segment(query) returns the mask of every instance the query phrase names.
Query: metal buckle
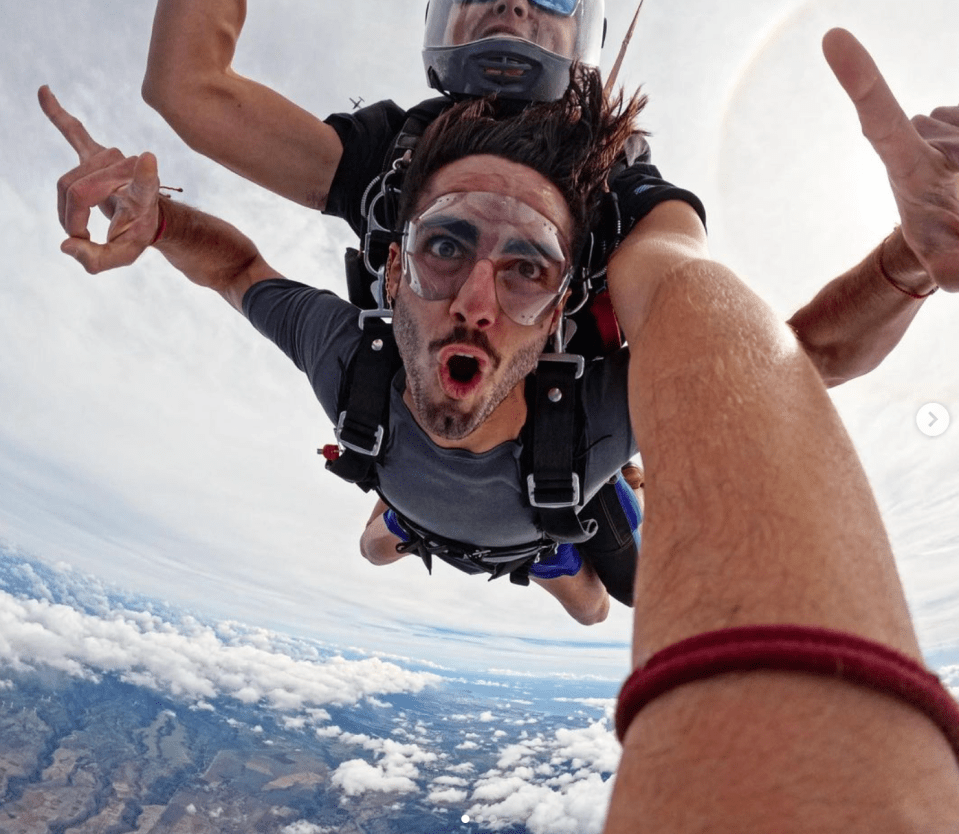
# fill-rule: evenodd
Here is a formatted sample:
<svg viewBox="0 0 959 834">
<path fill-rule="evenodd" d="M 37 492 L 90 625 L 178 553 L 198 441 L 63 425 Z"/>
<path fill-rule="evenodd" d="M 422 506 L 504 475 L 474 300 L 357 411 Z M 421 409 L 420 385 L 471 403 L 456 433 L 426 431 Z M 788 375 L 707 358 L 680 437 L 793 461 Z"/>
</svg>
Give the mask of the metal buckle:
<svg viewBox="0 0 959 834">
<path fill-rule="evenodd" d="M 535 492 L 536 488 L 535 479 L 533 474 L 528 475 L 527 480 L 528 495 L 531 506 L 538 508 L 549 509 L 554 509 L 578 506 L 580 501 L 580 483 L 578 474 L 572 473 L 571 477 L 572 481 L 573 497 L 571 502 L 538 502 L 535 498 Z"/>
<path fill-rule="evenodd" d="M 365 323 L 367 319 L 376 318 L 383 319 L 392 318 L 393 314 L 392 309 L 381 307 L 373 310 L 363 309 L 359 310 L 358 325 L 361 331 L 365 329 Z"/>
<path fill-rule="evenodd" d="M 585 366 L 585 361 L 583 356 L 575 354 L 556 352 L 558 353 L 545 353 L 540 356 L 539 362 L 560 362 L 574 364 L 576 365 L 576 371 L 575 378 L 578 379 L 583 375 Z"/>
<path fill-rule="evenodd" d="M 375 432 L 373 449 L 366 449 L 357 445 L 343 440 L 342 436 L 342 432 L 347 413 L 345 410 L 340 413 L 338 421 L 334 431 L 337 443 L 345 449 L 353 451 L 357 453 L 374 457 L 378 456 L 381 448 L 384 435 L 384 429 L 382 424 L 378 425 Z"/>
</svg>

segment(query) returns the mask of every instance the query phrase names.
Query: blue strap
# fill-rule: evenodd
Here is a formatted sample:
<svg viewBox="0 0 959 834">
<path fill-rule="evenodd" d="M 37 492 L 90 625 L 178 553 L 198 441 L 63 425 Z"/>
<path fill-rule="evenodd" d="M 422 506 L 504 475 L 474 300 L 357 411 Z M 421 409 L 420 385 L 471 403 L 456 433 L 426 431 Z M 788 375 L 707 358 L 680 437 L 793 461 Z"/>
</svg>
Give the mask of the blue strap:
<svg viewBox="0 0 959 834">
<path fill-rule="evenodd" d="M 553 579 L 563 576 L 572 576 L 577 574 L 582 566 L 582 559 L 575 545 L 568 543 L 559 543 L 555 554 L 530 566 L 529 574 L 539 579 Z"/>
<path fill-rule="evenodd" d="M 393 508 L 388 508 L 383 514 L 383 519 L 388 530 L 404 542 L 409 542 L 410 536 L 400 523 Z"/>
</svg>

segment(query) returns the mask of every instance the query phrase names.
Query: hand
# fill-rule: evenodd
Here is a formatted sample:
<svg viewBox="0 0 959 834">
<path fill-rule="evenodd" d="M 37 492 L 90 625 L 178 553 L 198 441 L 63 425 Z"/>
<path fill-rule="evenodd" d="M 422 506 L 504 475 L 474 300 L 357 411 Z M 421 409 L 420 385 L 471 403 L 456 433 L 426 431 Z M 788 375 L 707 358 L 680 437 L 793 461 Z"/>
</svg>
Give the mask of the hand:
<svg viewBox="0 0 959 834">
<path fill-rule="evenodd" d="M 61 251 L 75 258 L 92 274 L 133 263 L 155 239 L 159 221 L 159 182 L 156 159 L 150 152 L 134 157 L 126 157 L 117 149 L 104 147 L 92 139 L 80 121 L 63 109 L 48 87 L 40 87 L 38 95 L 41 108 L 77 153 L 80 164 L 58 180 L 58 212 L 61 225 L 70 237 L 61 244 Z M 104 245 L 92 242 L 88 229 L 90 211 L 96 205 L 111 220 Z"/>
<path fill-rule="evenodd" d="M 922 267 L 933 281 L 947 291 L 959 292 L 959 107 L 939 107 L 929 116 L 918 116 L 910 121 L 896 100 L 868 52 L 848 31 L 833 28 L 823 39 L 823 51 L 829 65 L 856 107 L 863 132 L 884 163 L 899 211 L 903 237 Z"/>
</svg>

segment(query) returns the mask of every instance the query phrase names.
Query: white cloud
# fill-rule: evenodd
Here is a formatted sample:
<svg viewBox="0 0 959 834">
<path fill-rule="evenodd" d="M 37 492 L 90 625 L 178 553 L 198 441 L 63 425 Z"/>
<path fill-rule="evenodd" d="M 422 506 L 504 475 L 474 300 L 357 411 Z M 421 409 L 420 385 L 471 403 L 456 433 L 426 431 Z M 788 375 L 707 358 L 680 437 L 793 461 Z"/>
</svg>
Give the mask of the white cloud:
<svg viewBox="0 0 959 834">
<path fill-rule="evenodd" d="M 328 827 L 317 825 L 304 820 L 300 820 L 285 826 L 281 830 L 281 834 L 334 834 L 335 829 Z"/>
<path fill-rule="evenodd" d="M 415 744 L 404 744 L 396 740 L 344 735 L 342 739 L 358 743 L 374 753 L 375 760 L 372 764 L 360 759 L 355 759 L 344 762 L 335 770 L 331 778 L 333 783 L 339 786 L 349 795 L 355 795 L 370 791 L 408 793 L 418 791 L 419 787 L 416 780 L 420 778 L 419 765 L 435 763 L 439 759 L 438 755 Z"/>
<path fill-rule="evenodd" d="M 579 728 L 559 728 L 552 735 L 540 734 L 504 746 L 499 752 L 496 768 L 483 774 L 473 783 L 468 814 L 493 830 L 507 827 L 514 822 L 521 822 L 534 834 L 595 834 L 601 830 L 613 780 L 607 777 L 618 765 L 620 748 L 609 725 L 610 711 L 604 718 Z"/>
<path fill-rule="evenodd" d="M 294 712 L 330 704 L 351 704 L 371 695 L 421 691 L 424 687 L 436 684 L 440 679 L 430 673 L 412 672 L 373 657 L 354 661 L 335 656 L 325 661 L 303 661 L 269 648 L 269 634 L 257 630 L 248 641 L 243 635 L 225 639 L 212 628 L 189 618 L 174 624 L 154 615 L 117 609 L 98 617 L 43 599 L 20 599 L 0 591 L 0 662 L 17 670 L 46 666 L 79 677 L 93 678 L 102 674 L 115 674 L 132 683 L 203 703 L 219 696 L 232 698 L 247 704 L 260 703 L 282 712 Z M 329 714 L 313 713 L 316 718 Z"/>
<path fill-rule="evenodd" d="M 339 787 L 350 797 L 370 791 L 393 793 L 410 793 L 418 790 L 416 782 L 406 774 L 387 773 L 383 768 L 375 766 L 361 759 L 355 759 L 342 762 L 332 775 L 331 780 L 333 784 Z"/>
<path fill-rule="evenodd" d="M 438 786 L 465 787 L 469 785 L 468 781 L 460 777 L 446 775 L 448 776 L 439 776 L 433 780 L 432 784 Z"/>
<path fill-rule="evenodd" d="M 444 789 L 433 789 L 427 795 L 427 801 L 434 804 L 453 805 L 461 805 L 468 799 L 468 791 L 454 788 L 446 788 Z"/>
</svg>

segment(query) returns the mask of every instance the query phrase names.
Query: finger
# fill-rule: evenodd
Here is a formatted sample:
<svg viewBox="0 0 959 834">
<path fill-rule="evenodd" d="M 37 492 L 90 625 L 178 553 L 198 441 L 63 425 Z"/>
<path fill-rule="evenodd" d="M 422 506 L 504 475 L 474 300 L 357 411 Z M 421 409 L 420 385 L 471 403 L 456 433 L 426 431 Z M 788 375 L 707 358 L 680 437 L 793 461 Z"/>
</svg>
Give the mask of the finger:
<svg viewBox="0 0 959 834">
<path fill-rule="evenodd" d="M 844 29 L 832 29 L 823 38 L 823 52 L 834 74 L 856 107 L 863 133 L 883 161 L 891 178 L 896 179 L 905 177 L 917 167 L 927 148 L 895 98 L 870 55 L 853 35 Z"/>
<path fill-rule="evenodd" d="M 97 170 L 73 180 L 68 186 L 62 189 L 63 199 L 63 211 L 61 223 L 65 231 L 72 237 L 90 237 L 87 230 L 91 208 L 107 201 L 122 187 L 130 183 L 134 174 L 137 158 L 131 157 L 109 167 Z"/>
<path fill-rule="evenodd" d="M 942 154 L 950 168 L 954 171 L 959 171 L 959 122 L 953 124 L 938 118 L 929 117 L 920 115 L 912 118 L 912 124 L 920 137 L 931 147 L 937 150 Z M 940 111 L 933 111 L 934 115 Z M 959 114 L 954 114 L 959 119 Z"/>
<path fill-rule="evenodd" d="M 959 127 L 959 107 L 947 106 L 949 107 L 938 107 L 933 110 L 930 115 L 932 119 Z"/>
<path fill-rule="evenodd" d="M 60 245 L 61 251 L 77 260 L 89 274 L 95 274 L 115 268 L 131 265 L 142 252 L 144 247 L 132 241 L 124 240 L 103 244 L 99 244 L 87 239 L 70 237 Z"/>
<path fill-rule="evenodd" d="M 44 85 L 38 90 L 38 97 L 41 108 L 50 120 L 77 153 L 81 161 L 93 155 L 103 148 L 99 143 L 95 142 L 78 119 L 67 112 L 60 104 L 48 86 Z"/>
<path fill-rule="evenodd" d="M 116 148 L 105 148 L 93 156 L 82 162 L 78 166 L 61 177 L 57 182 L 58 204 L 58 216 L 62 226 L 65 222 L 66 196 L 70 187 L 76 182 L 99 170 L 122 163 L 126 157 Z"/>
</svg>

